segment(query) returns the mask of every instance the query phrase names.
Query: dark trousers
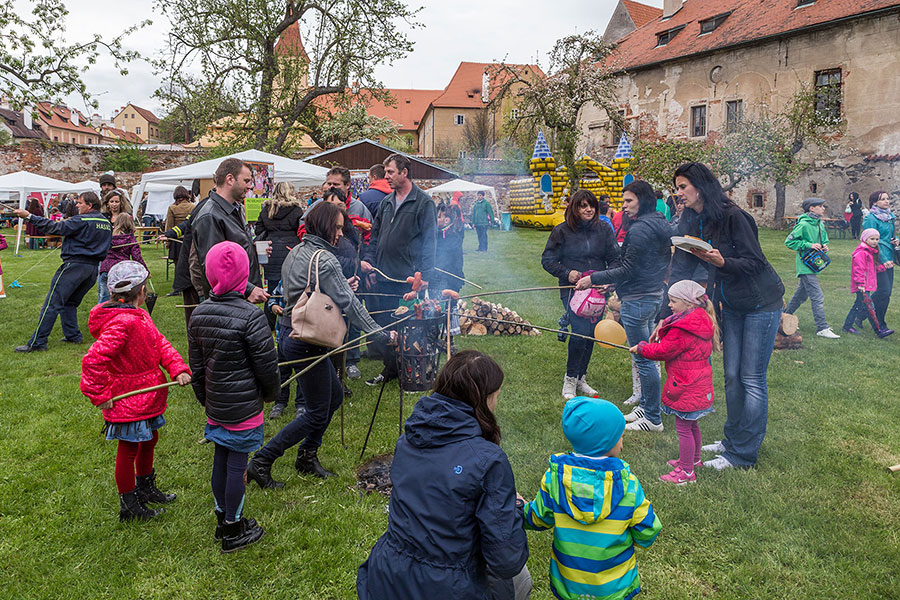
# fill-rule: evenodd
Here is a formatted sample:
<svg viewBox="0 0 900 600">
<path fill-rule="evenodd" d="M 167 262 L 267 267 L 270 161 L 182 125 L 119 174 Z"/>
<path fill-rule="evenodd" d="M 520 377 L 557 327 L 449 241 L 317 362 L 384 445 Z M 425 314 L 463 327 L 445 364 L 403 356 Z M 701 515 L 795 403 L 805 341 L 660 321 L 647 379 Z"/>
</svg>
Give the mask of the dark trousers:
<svg viewBox="0 0 900 600">
<path fill-rule="evenodd" d="M 486 252 L 488 249 L 488 238 L 487 231 L 488 227 L 485 225 L 477 225 L 475 226 L 478 242 L 478 251 L 482 251 Z"/>
<path fill-rule="evenodd" d="M 289 336 L 290 330 L 287 326 L 281 325 L 278 334 L 278 359 L 279 363 L 287 362 L 292 359 L 287 358 L 282 338 Z M 293 373 L 298 372 L 307 366 L 306 362 L 293 365 L 279 366 L 280 382 L 283 384 Z M 278 403 L 284 406 L 288 406 L 290 399 L 290 386 L 281 387 Z M 295 405 L 299 407 L 304 405 L 301 387 L 298 382 L 293 382 L 296 386 Z"/>
<path fill-rule="evenodd" d="M 299 378 L 299 386 L 306 404 L 306 411 L 288 424 L 265 445 L 256 455 L 272 462 L 283 455 L 288 449 L 303 440 L 297 451 L 315 450 L 321 445 L 323 436 L 331 420 L 333 414 L 341 405 L 343 398 L 343 389 L 331 361 L 326 359 L 320 362 Z M 328 352 L 327 348 L 292 339 L 283 331 L 279 343 L 287 360 L 293 360 L 320 356 Z M 309 367 L 308 363 L 301 363 L 301 368 Z"/>
<path fill-rule="evenodd" d="M 566 376 L 578 378 L 586 374 L 592 354 L 594 343 L 593 341 L 569 335 Z M 589 336 L 593 336 L 594 325 L 590 319 L 577 316 L 568 306 L 567 300 L 562 302 L 567 311 L 567 316 L 573 333 Z"/>
<path fill-rule="evenodd" d="M 873 302 L 869 292 L 856 291 L 856 299 L 847 316 L 843 325 L 844 329 L 848 329 L 853 326 L 854 322 L 858 320 L 862 321 L 863 319 L 868 318 L 873 329 L 877 332 L 882 330 L 881 322 L 878 320 Z"/>
<path fill-rule="evenodd" d="M 67 340 L 75 341 L 83 339 L 77 321 L 77 309 L 85 295 L 95 284 L 99 268 L 93 263 L 64 262 L 58 269 L 52 278 L 49 291 L 42 308 L 37 328 L 28 343 L 29 346 L 45 346 L 59 314 L 64 336 Z"/>
<path fill-rule="evenodd" d="M 855 239 L 859 239 L 861 232 L 861 222 L 862 218 L 861 214 L 852 216 L 850 220 L 851 236 Z"/>
<path fill-rule="evenodd" d="M 884 328 L 888 327 L 885 321 L 885 315 L 889 305 L 891 297 L 894 275 L 894 269 L 892 268 L 877 273 L 877 290 L 871 294 L 872 301 L 874 305 L 876 316 L 879 322 Z"/>
</svg>

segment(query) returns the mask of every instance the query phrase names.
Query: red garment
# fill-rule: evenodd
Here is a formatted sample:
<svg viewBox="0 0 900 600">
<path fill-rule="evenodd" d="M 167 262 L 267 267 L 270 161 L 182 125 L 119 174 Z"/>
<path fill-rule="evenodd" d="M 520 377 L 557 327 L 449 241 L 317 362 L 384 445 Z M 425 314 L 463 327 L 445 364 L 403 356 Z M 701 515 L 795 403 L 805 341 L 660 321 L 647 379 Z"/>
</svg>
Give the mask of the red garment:
<svg viewBox="0 0 900 600">
<path fill-rule="evenodd" d="M 382 192 L 386 194 L 392 193 L 393 191 L 386 179 L 378 179 L 370 182 L 369 189 L 374 189 Z"/>
<path fill-rule="evenodd" d="M 364 244 L 368 244 L 369 243 L 372 226 L 371 222 L 369 220 L 359 216 L 354 215 L 350 215 L 350 220 L 359 232 Z"/>
<path fill-rule="evenodd" d="M 460 200 L 463 195 L 463 193 L 459 191 L 455 192 L 454 192 L 450 201 L 451 204 L 455 204 L 456 206 L 461 208 L 460 201 Z"/>
<path fill-rule="evenodd" d="M 876 265 L 879 252 L 878 248 L 872 248 L 865 243 L 861 242 L 852 254 L 851 271 L 851 292 L 864 291 L 869 292 L 873 292 L 877 290 Z"/>
<path fill-rule="evenodd" d="M 158 431 L 153 431 L 153 439 L 143 442 L 130 442 L 119 439 L 114 473 L 117 489 L 120 494 L 131 492 L 135 487 L 135 476 L 147 476 L 153 472 L 154 449 L 158 440 Z"/>
<path fill-rule="evenodd" d="M 662 403 L 675 410 L 688 412 L 706 409 L 713 404 L 713 393 L 712 370 L 709 359 L 712 349 L 714 326 L 706 312 L 701 308 L 696 308 L 680 317 L 666 319 L 659 331 L 659 343 L 639 343 L 639 354 L 649 360 L 664 360 L 667 375 L 662 394 Z"/>
<path fill-rule="evenodd" d="M 624 211 L 617 212 L 611 211 L 612 213 L 611 219 L 614 229 L 616 233 L 616 241 L 621 245 L 624 241 L 625 236 L 627 232 L 622 226 L 622 222 Z"/>
<path fill-rule="evenodd" d="M 165 383 L 166 379 L 159 366 L 165 368 L 173 379 L 179 374 L 189 372 L 189 368 L 171 344 L 156 328 L 149 314 L 142 309 L 123 306 L 107 307 L 101 303 L 92 309 L 89 318 L 90 333 L 96 339 L 82 360 L 81 392 L 95 405 L 101 404 L 115 396 L 135 390 Z M 103 411 L 103 418 L 109 422 L 129 422 L 147 419 L 160 415 L 165 411 L 168 392 L 166 388 L 129 397 L 116 402 L 112 408 Z"/>
<path fill-rule="evenodd" d="M 306 232 L 305 225 L 306 224 L 301 222 L 301 223 L 298 228 L 297 233 L 298 238 L 301 243 Z"/>
</svg>

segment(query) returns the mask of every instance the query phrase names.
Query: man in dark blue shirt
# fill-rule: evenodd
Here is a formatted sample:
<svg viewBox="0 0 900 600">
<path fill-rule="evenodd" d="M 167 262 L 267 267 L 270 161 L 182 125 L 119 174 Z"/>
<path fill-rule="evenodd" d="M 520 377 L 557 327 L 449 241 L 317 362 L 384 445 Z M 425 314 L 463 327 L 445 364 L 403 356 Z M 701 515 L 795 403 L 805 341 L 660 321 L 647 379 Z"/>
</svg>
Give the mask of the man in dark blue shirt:
<svg viewBox="0 0 900 600">
<path fill-rule="evenodd" d="M 77 320 L 77 309 L 86 293 L 93 287 L 98 275 L 98 267 L 110 249 L 112 237 L 112 224 L 99 212 L 100 200 L 94 192 L 85 192 L 76 199 L 77 215 L 63 221 L 55 221 L 34 215 L 25 210 L 19 209 L 15 211 L 17 217 L 29 220 L 41 233 L 64 236 L 61 253 L 63 262 L 51 280 L 50 289 L 42 308 L 37 328 L 27 344 L 16 348 L 15 352 L 47 351 L 47 341 L 59 314 L 65 342 L 81 343 L 83 339 Z"/>
</svg>

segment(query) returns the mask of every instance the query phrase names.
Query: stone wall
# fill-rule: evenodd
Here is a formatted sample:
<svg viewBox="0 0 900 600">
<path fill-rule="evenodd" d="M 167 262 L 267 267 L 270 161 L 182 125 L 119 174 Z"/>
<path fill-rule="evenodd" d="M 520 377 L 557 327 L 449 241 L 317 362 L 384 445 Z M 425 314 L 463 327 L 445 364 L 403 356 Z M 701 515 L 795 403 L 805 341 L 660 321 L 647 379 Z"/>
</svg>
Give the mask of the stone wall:
<svg viewBox="0 0 900 600">
<path fill-rule="evenodd" d="M 89 179 L 95 180 L 106 170 L 102 167 L 106 154 L 116 151 L 115 147 L 104 148 L 47 142 L 24 141 L 16 145 L 0 146 L 0 175 L 23 170 L 52 178 L 72 182 L 83 181 Z M 144 151 L 150 162 L 147 172 L 163 170 L 186 165 L 206 159 L 204 151 Z M 117 173 L 117 182 L 119 186 L 127 189 L 139 182 L 142 173 Z"/>
</svg>

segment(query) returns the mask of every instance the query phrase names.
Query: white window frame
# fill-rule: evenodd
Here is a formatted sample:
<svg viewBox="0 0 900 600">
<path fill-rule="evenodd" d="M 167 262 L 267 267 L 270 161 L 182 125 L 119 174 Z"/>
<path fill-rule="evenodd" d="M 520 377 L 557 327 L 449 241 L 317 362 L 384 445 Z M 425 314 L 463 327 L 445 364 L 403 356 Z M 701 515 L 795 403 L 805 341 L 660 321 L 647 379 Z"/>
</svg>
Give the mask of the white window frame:
<svg viewBox="0 0 900 600">
<path fill-rule="evenodd" d="M 465 115 L 460 113 L 461 114 L 455 114 L 454 119 L 454 124 L 457 126 L 464 126 L 465 124 Z"/>
</svg>

